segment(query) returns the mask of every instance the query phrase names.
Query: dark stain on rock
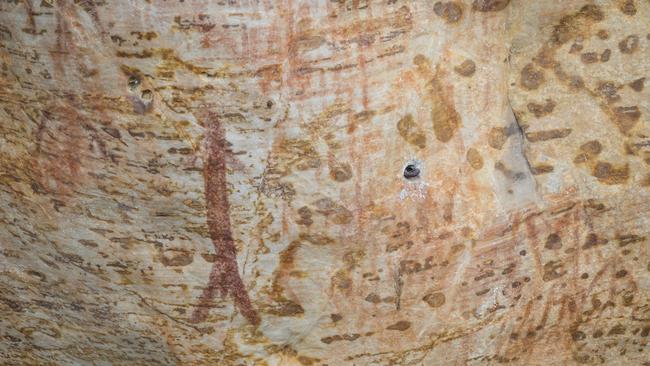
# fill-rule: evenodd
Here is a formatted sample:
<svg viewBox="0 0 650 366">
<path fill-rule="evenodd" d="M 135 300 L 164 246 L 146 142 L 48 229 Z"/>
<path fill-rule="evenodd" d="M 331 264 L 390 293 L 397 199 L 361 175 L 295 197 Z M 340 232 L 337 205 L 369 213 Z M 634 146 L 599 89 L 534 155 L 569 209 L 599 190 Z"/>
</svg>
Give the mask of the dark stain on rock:
<svg viewBox="0 0 650 366">
<path fill-rule="evenodd" d="M 597 246 L 607 244 L 608 240 L 603 238 L 599 238 L 595 233 L 591 233 L 586 236 L 585 242 L 582 248 L 586 250 Z"/>
<path fill-rule="evenodd" d="M 319 200 L 314 202 L 313 205 L 316 209 L 316 212 L 323 215 L 327 217 L 334 223 L 340 225 L 349 224 L 352 220 L 353 216 L 351 211 L 344 207 L 336 203 L 329 198 L 323 198 Z"/>
<path fill-rule="evenodd" d="M 577 342 L 585 339 L 586 338 L 586 334 L 584 332 L 577 330 L 572 332 L 571 331 L 571 336 L 573 340 L 573 341 Z"/>
<path fill-rule="evenodd" d="M 304 310 L 301 305 L 291 300 L 286 299 L 282 298 L 284 299 L 279 300 L 276 305 L 266 308 L 265 311 L 266 313 L 281 317 L 293 317 L 300 316 L 304 314 Z"/>
<path fill-rule="evenodd" d="M 454 68 L 454 71 L 460 75 L 465 77 L 469 77 L 473 75 L 475 73 L 476 69 L 476 65 L 474 61 L 469 59 L 464 61 L 459 65 Z"/>
<path fill-rule="evenodd" d="M 429 306 L 433 308 L 437 308 L 442 306 L 446 303 L 446 298 L 444 294 L 440 292 L 435 292 L 437 293 L 431 293 L 424 296 L 422 300 L 426 302 Z"/>
<path fill-rule="evenodd" d="M 544 74 L 543 70 L 537 69 L 535 67 L 531 62 L 522 69 L 521 74 L 520 81 L 520 85 L 526 89 L 531 90 L 538 89 L 540 85 L 544 82 Z"/>
<path fill-rule="evenodd" d="M 620 95 L 618 95 L 618 91 L 621 87 L 610 81 L 603 82 L 599 82 L 597 89 L 597 92 L 609 102 L 615 102 L 621 99 Z"/>
<path fill-rule="evenodd" d="M 577 13 L 564 16 L 554 28 L 551 38 L 551 42 L 557 46 L 561 46 L 579 34 L 593 22 L 599 22 L 604 19 L 604 15 L 599 6 L 591 4 L 582 7 Z"/>
<path fill-rule="evenodd" d="M 545 243 L 545 248 L 547 249 L 554 250 L 561 249 L 562 247 L 562 241 L 559 235 L 555 233 L 553 233 L 549 235 L 548 236 Z"/>
<path fill-rule="evenodd" d="M 397 126 L 398 132 L 401 137 L 408 143 L 421 149 L 426 147 L 426 137 L 424 133 L 420 127 L 416 124 L 411 114 L 407 114 L 398 121 Z"/>
<path fill-rule="evenodd" d="M 646 239 L 645 237 L 634 234 L 619 234 L 621 235 L 617 235 L 616 240 L 618 241 L 619 247 L 624 247 L 630 244 L 642 242 Z"/>
<path fill-rule="evenodd" d="M 249 322 L 257 326 L 260 322 L 259 315 L 252 305 L 244 284 L 239 274 L 236 253 L 236 249 L 231 229 L 230 214 L 226 174 L 226 155 L 228 151 L 228 143 L 225 137 L 225 131 L 215 114 L 208 113 L 205 123 L 206 129 L 204 141 L 205 151 L 203 175 L 204 175 L 205 195 L 207 210 L 207 223 L 210 235 L 215 251 L 215 258 L 207 285 L 199 299 L 191 318 L 192 322 L 201 322 L 205 319 L 215 297 L 218 293 L 222 296 L 230 295 L 233 299 L 236 307 Z"/>
<path fill-rule="evenodd" d="M 510 0 L 475 0 L 472 4 L 472 9 L 482 12 L 494 12 L 499 11 L 505 9 L 510 2 Z"/>
<path fill-rule="evenodd" d="M 594 52 L 587 52 L 581 54 L 581 61 L 586 64 L 591 64 L 595 63 L 599 61 L 599 57 L 598 53 Z"/>
<path fill-rule="evenodd" d="M 467 150 L 466 158 L 471 167 L 476 170 L 480 170 L 483 167 L 484 163 L 483 159 L 479 152 L 475 148 L 471 148 Z"/>
<path fill-rule="evenodd" d="M 351 342 L 354 341 L 360 337 L 361 337 L 361 334 L 355 333 L 353 334 L 349 334 L 337 335 L 321 338 L 321 342 L 325 343 L 326 344 L 330 344 L 337 341 L 341 341 L 343 340 Z"/>
<path fill-rule="evenodd" d="M 525 135 L 528 141 L 533 142 L 547 141 L 549 140 L 563 138 L 567 137 L 573 131 L 569 127 L 564 129 L 556 129 L 531 132 L 526 133 Z"/>
<path fill-rule="evenodd" d="M 122 138 L 121 137 L 120 131 L 118 129 L 110 127 L 103 127 L 102 130 L 112 137 L 118 139 Z"/>
<path fill-rule="evenodd" d="M 461 18 L 463 13 L 463 4 L 457 1 L 442 2 L 438 1 L 434 5 L 433 9 L 435 14 L 440 17 L 444 19 L 448 23 L 454 23 L 458 22 Z"/>
<path fill-rule="evenodd" d="M 403 320 L 399 321 L 398 322 L 388 326 L 386 329 L 389 330 L 405 331 L 411 327 L 411 322 Z"/>
<path fill-rule="evenodd" d="M 632 54 L 637 51 L 637 50 L 639 46 L 639 37 L 636 35 L 629 35 L 623 40 L 619 42 L 618 46 L 620 51 L 624 54 Z"/>
<path fill-rule="evenodd" d="M 550 173 L 554 171 L 554 167 L 551 165 L 541 163 L 543 164 L 538 164 L 534 165 L 531 167 L 531 171 L 533 175 L 541 175 Z"/>
<path fill-rule="evenodd" d="M 602 151 L 602 147 L 601 143 L 597 140 L 593 140 L 587 142 L 580 146 L 580 151 L 573 162 L 577 164 L 586 162 L 596 157 Z"/>
<path fill-rule="evenodd" d="M 495 149 L 501 150 L 508 138 L 508 130 L 504 127 L 494 127 L 489 131 L 488 138 L 488 145 Z"/>
<path fill-rule="evenodd" d="M 629 165 L 625 164 L 624 166 L 618 167 L 615 166 L 610 163 L 606 162 L 598 161 L 595 165 L 592 171 L 592 175 L 597 178 L 599 182 L 609 185 L 613 185 L 622 184 L 626 182 L 629 178 Z"/>
<path fill-rule="evenodd" d="M 193 261 L 193 254 L 189 251 L 182 249 L 170 249 L 162 252 L 160 259 L 163 265 L 173 267 L 180 267 L 190 265 Z"/>
<path fill-rule="evenodd" d="M 641 116 L 641 112 L 638 106 L 621 106 L 613 109 L 614 121 L 618 128 L 621 133 L 625 134 L 629 132 L 638 122 Z"/>
<path fill-rule="evenodd" d="M 617 324 L 611 328 L 607 334 L 607 336 L 621 335 L 625 334 L 626 330 L 625 326 L 621 325 L 622 324 Z"/>
<path fill-rule="evenodd" d="M 308 207 L 304 206 L 298 209 L 298 215 L 300 216 L 300 220 L 296 222 L 300 225 L 309 226 L 313 223 L 311 210 Z"/>
<path fill-rule="evenodd" d="M 543 277 L 543 281 L 547 282 L 561 277 L 567 273 L 563 269 L 563 265 L 560 261 L 552 260 L 544 264 L 543 268 L 544 272 Z"/>
<path fill-rule="evenodd" d="M 527 104 L 528 111 L 532 113 L 538 118 L 545 116 L 553 112 L 553 111 L 556 106 L 556 102 L 551 99 L 546 99 L 544 104 L 542 104 L 531 102 Z"/>
<path fill-rule="evenodd" d="M 636 15 L 637 11 L 636 5 L 634 0 L 619 0 L 619 8 L 622 13 L 629 16 L 633 16 Z"/>
<path fill-rule="evenodd" d="M 348 180 L 352 177 L 352 166 L 348 163 L 332 163 L 329 167 L 330 172 L 329 173 L 331 179 L 338 182 L 344 182 Z"/>
<path fill-rule="evenodd" d="M 366 295 L 365 301 L 375 304 L 377 304 L 381 302 L 381 300 L 380 296 L 374 293 L 372 293 L 367 296 Z"/>
<path fill-rule="evenodd" d="M 634 91 L 639 92 L 643 91 L 646 78 L 644 77 L 637 79 L 632 82 L 628 84 L 630 88 L 632 88 Z"/>
</svg>

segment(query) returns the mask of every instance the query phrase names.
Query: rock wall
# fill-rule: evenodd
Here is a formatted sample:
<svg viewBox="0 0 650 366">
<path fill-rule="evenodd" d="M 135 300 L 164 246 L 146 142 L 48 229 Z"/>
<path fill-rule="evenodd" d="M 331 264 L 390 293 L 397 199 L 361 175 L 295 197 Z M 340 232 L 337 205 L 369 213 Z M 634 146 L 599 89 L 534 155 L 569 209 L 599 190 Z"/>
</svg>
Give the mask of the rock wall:
<svg viewBox="0 0 650 366">
<path fill-rule="evenodd" d="M 3 364 L 363 365 L 536 364 L 648 364 L 650 325 L 650 92 L 650 2 L 646 0 L 595 0 L 319 1 L 5 0 L 0 2 L 0 355 Z"/>
</svg>

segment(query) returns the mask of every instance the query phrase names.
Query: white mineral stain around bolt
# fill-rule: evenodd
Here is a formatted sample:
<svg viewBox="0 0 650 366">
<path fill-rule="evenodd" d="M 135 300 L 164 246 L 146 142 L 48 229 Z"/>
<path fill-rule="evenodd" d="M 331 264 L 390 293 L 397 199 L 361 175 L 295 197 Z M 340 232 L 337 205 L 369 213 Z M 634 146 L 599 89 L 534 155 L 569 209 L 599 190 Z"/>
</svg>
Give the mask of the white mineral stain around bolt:
<svg viewBox="0 0 650 366">
<path fill-rule="evenodd" d="M 420 161 L 414 159 L 409 161 L 403 166 L 400 178 L 404 180 L 404 187 L 401 191 L 399 195 L 400 200 L 403 201 L 407 199 L 411 199 L 415 200 L 424 199 L 427 194 L 427 188 L 430 184 L 422 180 L 422 169 Z M 403 171 L 409 166 L 414 166 L 419 172 L 419 176 L 412 178 L 405 178 Z"/>
</svg>

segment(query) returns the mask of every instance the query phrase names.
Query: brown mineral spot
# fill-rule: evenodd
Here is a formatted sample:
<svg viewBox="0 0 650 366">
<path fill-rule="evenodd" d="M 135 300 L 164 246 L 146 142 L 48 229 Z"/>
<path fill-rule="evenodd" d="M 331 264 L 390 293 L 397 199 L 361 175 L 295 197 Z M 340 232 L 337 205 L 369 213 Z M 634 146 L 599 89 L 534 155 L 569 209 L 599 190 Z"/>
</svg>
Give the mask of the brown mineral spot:
<svg viewBox="0 0 650 366">
<path fill-rule="evenodd" d="M 571 39 L 579 34 L 593 22 L 598 22 L 604 19 L 604 14 L 597 5 L 585 5 L 575 14 L 564 16 L 554 28 L 551 40 L 556 46 L 563 45 Z"/>
<path fill-rule="evenodd" d="M 611 54 L 611 50 L 606 48 L 600 56 L 600 60 L 601 62 L 605 62 L 609 61 Z"/>
<path fill-rule="evenodd" d="M 602 337 L 603 333 L 604 334 L 602 330 L 597 330 L 593 333 L 592 337 L 596 339 Z"/>
<path fill-rule="evenodd" d="M 313 223 L 311 210 L 308 207 L 304 206 L 298 209 L 298 215 L 300 216 L 300 220 L 296 222 L 300 225 L 309 226 Z M 273 218 L 274 217 L 270 216 L 270 220 L 272 223 Z"/>
<path fill-rule="evenodd" d="M 297 359 L 300 363 L 301 365 L 306 366 L 311 366 L 316 364 L 320 362 L 320 359 L 316 358 L 313 358 L 301 355 L 302 356 L 298 356 Z"/>
<path fill-rule="evenodd" d="M 330 172 L 330 177 L 335 181 L 339 182 L 343 182 L 349 180 L 352 176 L 352 169 L 349 163 L 332 163 L 329 168 Z"/>
<path fill-rule="evenodd" d="M 631 54 L 635 52 L 638 48 L 639 46 L 639 37 L 636 35 L 630 35 L 623 40 L 619 42 L 618 46 L 620 51 L 625 54 Z"/>
<path fill-rule="evenodd" d="M 559 261 L 552 260 L 544 264 L 543 268 L 544 272 L 543 277 L 543 281 L 547 282 L 561 277 L 567 272 L 562 270 L 563 264 Z"/>
<path fill-rule="evenodd" d="M 460 118 L 453 104 L 453 102 L 447 94 L 443 86 L 436 77 L 431 83 L 431 92 L 432 102 L 431 115 L 435 137 L 441 142 L 448 142 L 454 135 L 460 126 L 461 123 Z"/>
<path fill-rule="evenodd" d="M 574 54 L 580 52 L 585 47 L 580 43 L 573 43 L 569 51 L 569 53 Z"/>
<path fill-rule="evenodd" d="M 443 2 L 438 1 L 434 5 L 434 13 L 438 16 L 442 18 L 448 23 L 454 23 L 458 22 L 461 18 L 463 13 L 463 7 L 462 3 L 457 1 Z"/>
<path fill-rule="evenodd" d="M 586 334 L 584 332 L 580 331 L 573 331 L 571 335 L 573 340 L 576 341 L 580 341 L 585 339 L 586 338 Z"/>
<path fill-rule="evenodd" d="M 541 175 L 553 172 L 554 168 L 552 165 L 544 164 L 537 164 L 533 166 L 532 166 L 531 170 L 533 175 Z"/>
<path fill-rule="evenodd" d="M 330 315 L 332 322 L 336 322 L 335 323 L 343 319 L 343 316 L 337 313 L 335 314 L 330 314 Z"/>
<path fill-rule="evenodd" d="M 621 325 L 622 324 L 618 324 L 611 328 L 607 334 L 607 336 L 617 335 L 621 335 L 625 334 L 626 329 L 625 326 Z"/>
<path fill-rule="evenodd" d="M 463 62 L 459 65 L 454 68 L 454 71 L 460 75 L 466 77 L 472 76 L 475 72 L 476 70 L 476 66 L 474 61 L 468 59 Z"/>
<path fill-rule="evenodd" d="M 481 296 L 487 294 L 490 290 L 489 288 L 485 288 L 487 289 L 480 290 L 476 292 L 475 293 L 476 296 Z"/>
<path fill-rule="evenodd" d="M 411 323 L 409 321 L 401 320 L 402 321 L 398 321 L 398 322 L 388 326 L 386 329 L 391 330 L 404 331 L 410 328 L 411 327 Z"/>
<path fill-rule="evenodd" d="M 98 246 L 98 245 L 95 241 L 82 239 L 78 240 L 78 242 L 87 247 L 92 247 L 94 248 Z"/>
<path fill-rule="evenodd" d="M 607 239 L 603 239 L 599 238 L 596 234 L 592 233 L 588 234 L 584 244 L 582 248 L 585 249 L 589 249 L 596 246 L 605 244 L 609 241 Z"/>
<path fill-rule="evenodd" d="M 558 234 L 554 233 L 553 233 L 549 235 L 548 236 L 546 240 L 545 247 L 546 249 L 555 250 L 562 248 L 562 243 L 561 239 Z"/>
<path fill-rule="evenodd" d="M 592 140 L 585 143 L 580 146 L 580 151 L 590 156 L 597 156 L 602 151 L 602 147 L 601 143 L 597 140 Z"/>
<path fill-rule="evenodd" d="M 493 12 L 503 10 L 510 2 L 510 0 L 474 0 L 472 7 L 474 10 L 482 12 Z"/>
<path fill-rule="evenodd" d="M 614 114 L 614 121 L 619 129 L 621 133 L 625 134 L 631 130 L 638 122 L 641 116 L 640 110 L 638 106 L 623 106 L 621 107 L 617 107 L 613 110 Z"/>
<path fill-rule="evenodd" d="M 620 270 L 615 273 L 615 277 L 618 278 L 622 278 L 626 276 L 627 276 L 628 273 L 629 272 L 624 269 Z"/>
<path fill-rule="evenodd" d="M 528 141 L 533 142 L 547 141 L 548 140 L 563 138 L 567 137 L 573 130 L 569 128 L 564 129 L 560 129 L 546 130 L 526 133 L 525 135 Z"/>
<path fill-rule="evenodd" d="M 164 251 L 161 255 L 160 259 L 164 266 L 185 266 L 191 264 L 193 261 L 193 255 L 190 251 L 182 249 L 169 249 Z"/>
<path fill-rule="evenodd" d="M 480 170 L 483 166 L 483 159 L 478 150 L 474 149 L 475 148 L 470 148 L 467 152 L 466 158 L 471 167 L 476 170 Z"/>
<path fill-rule="evenodd" d="M 590 64 L 595 63 L 599 60 L 599 57 L 598 53 L 594 52 L 587 52 L 581 54 L 581 61 L 586 64 Z"/>
<path fill-rule="evenodd" d="M 532 102 L 527 104 L 528 111 L 534 114 L 538 118 L 542 117 L 549 114 L 553 112 L 553 111 L 556 106 L 556 102 L 550 99 L 546 99 L 544 104 L 540 104 Z"/>
<path fill-rule="evenodd" d="M 634 0 L 619 0 L 619 7 L 620 11 L 626 15 L 630 16 L 634 16 L 637 12 L 636 6 Z"/>
<path fill-rule="evenodd" d="M 352 281 L 350 277 L 348 272 L 344 270 L 340 270 L 335 273 L 335 274 L 331 279 L 332 286 L 337 288 L 340 289 L 345 289 L 350 288 L 351 284 L 352 286 Z"/>
<path fill-rule="evenodd" d="M 596 34 L 599 39 L 604 40 L 608 39 L 609 38 L 609 34 L 607 30 L 603 29 L 600 30 L 596 33 L 598 34 Z"/>
<path fill-rule="evenodd" d="M 313 203 L 316 208 L 316 212 L 317 212 L 329 218 L 336 224 L 342 225 L 350 223 L 352 219 L 352 212 L 346 208 L 336 203 L 329 198 L 323 198 Z"/>
<path fill-rule="evenodd" d="M 622 98 L 618 95 L 618 91 L 621 87 L 610 81 L 603 82 L 599 82 L 597 89 L 598 93 L 602 96 L 607 99 L 608 102 L 614 102 L 619 100 Z"/>
<path fill-rule="evenodd" d="M 613 185 L 625 183 L 629 178 L 629 165 L 627 164 L 621 167 L 616 167 L 609 163 L 600 161 L 593 167 L 592 175 L 597 178 L 599 182 L 609 185 Z"/>
<path fill-rule="evenodd" d="M 520 84 L 526 89 L 531 90 L 538 89 L 540 85 L 544 82 L 544 71 L 536 69 L 532 63 L 528 63 L 522 70 L 521 73 Z"/>
<path fill-rule="evenodd" d="M 493 127 L 490 131 L 488 135 L 488 143 L 492 148 L 500 150 L 503 146 L 508 138 L 507 129 L 503 127 Z"/>
<path fill-rule="evenodd" d="M 619 247 L 624 247 L 630 244 L 641 242 L 645 240 L 646 239 L 645 237 L 633 234 L 626 234 L 622 235 L 617 235 L 616 239 L 618 240 Z"/>
<path fill-rule="evenodd" d="M 441 306 L 445 304 L 446 300 L 446 298 L 444 294 L 440 292 L 435 292 L 437 293 L 431 293 L 424 296 L 423 299 L 430 307 L 435 308 L 441 307 Z"/>
<path fill-rule="evenodd" d="M 400 136 L 406 141 L 410 144 L 418 147 L 421 149 L 426 147 L 426 138 L 423 131 L 419 127 L 415 122 L 411 114 L 407 114 L 397 122 L 397 128 Z"/>
<path fill-rule="evenodd" d="M 415 260 L 403 260 L 401 261 L 400 262 L 400 273 L 406 274 L 410 274 L 419 272 L 423 270 L 423 267 L 421 263 L 420 263 Z"/>
<path fill-rule="evenodd" d="M 637 92 L 641 92 L 644 88 L 644 85 L 646 78 L 644 77 L 637 79 L 632 82 L 628 84 L 630 88 Z"/>
<path fill-rule="evenodd" d="M 374 293 L 372 293 L 367 296 L 366 295 L 365 301 L 375 304 L 382 302 L 380 296 Z"/>
<path fill-rule="evenodd" d="M 300 316 L 304 314 L 304 310 L 301 305 L 293 301 L 284 298 L 280 298 L 275 306 L 269 307 L 264 310 L 270 314 L 282 317 L 295 317 Z"/>
</svg>

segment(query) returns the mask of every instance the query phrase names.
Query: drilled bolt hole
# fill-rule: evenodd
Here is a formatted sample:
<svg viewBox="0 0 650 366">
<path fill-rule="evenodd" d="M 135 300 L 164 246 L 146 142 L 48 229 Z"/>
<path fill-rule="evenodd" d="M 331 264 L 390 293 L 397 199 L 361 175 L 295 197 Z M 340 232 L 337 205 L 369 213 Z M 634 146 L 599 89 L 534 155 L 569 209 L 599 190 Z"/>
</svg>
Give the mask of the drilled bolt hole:
<svg viewBox="0 0 650 366">
<path fill-rule="evenodd" d="M 140 80 L 137 76 L 130 76 L 128 80 L 128 85 L 131 90 L 135 89 L 139 86 L 141 81 Z"/>
<path fill-rule="evenodd" d="M 420 173 L 420 171 L 414 164 L 410 164 L 405 167 L 404 172 L 403 174 L 406 179 L 412 179 L 418 177 Z"/>
</svg>

